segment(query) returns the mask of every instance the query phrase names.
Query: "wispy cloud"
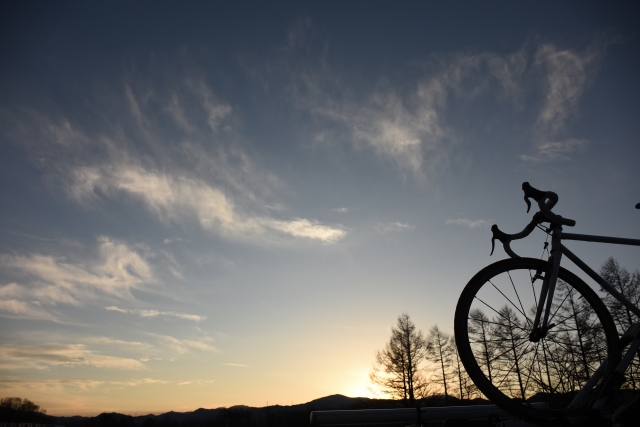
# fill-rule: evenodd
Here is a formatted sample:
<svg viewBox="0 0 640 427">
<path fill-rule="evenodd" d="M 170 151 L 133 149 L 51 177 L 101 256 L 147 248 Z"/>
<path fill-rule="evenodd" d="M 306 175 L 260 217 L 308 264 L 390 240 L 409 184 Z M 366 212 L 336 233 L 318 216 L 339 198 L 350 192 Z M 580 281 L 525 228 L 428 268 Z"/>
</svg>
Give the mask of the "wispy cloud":
<svg viewBox="0 0 640 427">
<path fill-rule="evenodd" d="M 444 222 L 448 225 L 451 224 L 467 227 L 471 229 L 478 228 L 485 228 L 490 227 L 492 223 L 488 221 L 482 220 L 471 220 L 463 218 L 459 218 L 457 219 L 448 219 Z"/>
<path fill-rule="evenodd" d="M 111 345 L 109 346 L 117 345 L 125 347 L 138 347 L 138 348 L 147 346 L 147 344 L 137 341 L 128 341 L 110 338 L 108 337 L 90 337 L 87 341 L 94 343 Z"/>
<path fill-rule="evenodd" d="M 415 226 L 409 224 L 398 222 L 394 222 L 384 223 L 376 222 L 374 225 L 374 229 L 379 233 L 383 234 L 391 232 L 395 232 L 412 231 L 415 229 Z"/>
<path fill-rule="evenodd" d="M 47 160 L 38 163 L 52 183 L 61 185 L 74 200 L 88 207 L 107 199 L 117 203 L 135 201 L 164 224 L 181 224 L 196 222 L 205 230 L 231 238 L 262 244 L 266 242 L 308 240 L 332 244 L 345 237 L 347 232 L 338 225 L 325 224 L 314 218 L 281 217 L 283 208 L 273 196 L 287 186 L 275 174 L 262 167 L 248 153 L 241 141 L 247 139 L 238 133 L 240 114 L 236 114 L 233 106 L 218 97 L 196 67 L 185 66 L 182 74 L 169 79 L 176 84 L 157 86 L 149 79 L 135 74 L 124 81 L 121 88 L 113 88 L 113 93 L 95 100 L 101 112 L 93 128 L 79 126 L 61 112 L 39 113 L 2 112 L 10 123 L 4 130 L 13 140 L 34 152 L 44 152 Z M 60 144 L 50 144 L 53 138 Z"/>
<path fill-rule="evenodd" d="M 0 345 L 0 369 L 47 369 L 54 366 L 65 366 L 69 367 L 80 366 L 93 366 L 98 368 L 136 370 L 145 369 L 144 365 L 138 361 L 133 359 L 98 354 L 90 350 L 83 344 L 24 346 L 19 346 L 11 344 Z"/>
<path fill-rule="evenodd" d="M 35 380 L 13 379 L 6 379 L 0 379 L 0 383 L 4 389 L 10 388 L 8 389 L 19 387 L 29 389 L 41 389 L 45 387 L 53 388 L 59 391 L 67 387 L 72 387 L 84 391 L 94 389 L 106 383 L 105 381 L 91 380 L 76 380 L 72 379 L 66 380 Z"/>
<path fill-rule="evenodd" d="M 210 384 L 216 382 L 216 380 L 188 380 L 190 381 L 186 381 L 178 382 L 177 385 L 203 385 Z"/>
<path fill-rule="evenodd" d="M 297 19 L 293 25 L 288 29 L 287 34 L 287 40 L 285 50 L 289 51 L 289 52 L 297 48 L 304 47 L 310 31 L 313 31 L 313 23 L 309 17 L 302 17 Z"/>
<path fill-rule="evenodd" d="M 426 182 L 433 181 L 448 169 L 456 150 L 464 149 L 468 132 L 451 119 L 456 116 L 450 105 L 469 104 L 482 96 L 483 104 L 491 97 L 493 102 L 505 103 L 525 118 L 528 124 L 531 143 L 538 147 L 555 140 L 566 125 L 568 119 L 577 113 L 581 97 L 595 74 L 606 44 L 597 39 L 583 51 L 559 48 L 551 43 L 536 43 L 534 38 L 512 53 L 500 54 L 487 52 L 471 54 L 462 52 L 434 55 L 422 61 L 423 73 L 400 82 L 392 82 L 389 76 L 383 76 L 368 88 L 362 88 L 366 83 L 351 80 L 328 62 L 326 53 L 327 45 L 314 42 L 312 26 L 298 23 L 292 29 L 294 45 L 306 48 L 278 50 L 261 65 L 247 66 L 248 73 L 260 80 L 268 92 L 275 84 L 287 98 L 288 104 L 314 116 L 318 128 L 313 139 L 317 145 L 332 147 L 338 142 L 347 141 L 357 150 L 371 150 L 380 158 L 391 163 L 404 174 Z M 531 94 L 544 94 L 537 114 L 524 107 L 524 98 Z M 563 157 L 546 156 L 546 161 L 569 157 L 566 151 Z M 309 52 L 317 52 L 316 58 Z"/>
<path fill-rule="evenodd" d="M 184 354 L 190 351 L 197 350 L 199 351 L 214 352 L 218 353 L 220 351 L 209 343 L 213 341 L 209 336 L 199 340 L 179 339 L 172 336 L 152 333 L 148 335 L 155 337 L 163 344 L 167 346 L 179 354 Z"/>
<path fill-rule="evenodd" d="M 209 127 L 214 133 L 219 131 L 221 126 L 229 117 L 232 111 L 232 107 L 228 104 L 219 102 L 210 87 L 200 80 L 195 83 L 191 82 L 190 83 L 194 90 L 201 98 L 203 107 L 206 112 L 206 120 Z"/>
<path fill-rule="evenodd" d="M 229 237 L 261 242 L 270 241 L 279 235 L 335 243 L 347 234 L 341 227 L 323 224 L 316 220 L 304 218 L 283 219 L 264 214 L 265 206 L 277 208 L 269 210 L 280 212 L 284 208 L 277 202 L 265 203 L 263 198 L 282 185 L 275 175 L 260 168 L 235 141 L 233 108 L 218 98 L 199 75 L 189 72 L 182 86 L 173 87 L 169 94 L 142 84 L 125 83 L 121 105 L 104 105 L 105 117 L 124 123 L 123 129 L 95 135 L 88 129 L 83 133 L 72 126 L 66 117 L 55 119 L 39 113 L 22 121 L 13 116 L 13 135 L 29 141 L 35 150 L 52 138 L 50 129 L 63 129 L 55 133 L 67 150 L 49 149 L 47 155 L 57 166 L 49 171 L 59 183 L 65 184 L 69 195 L 75 200 L 87 206 L 105 197 L 120 203 L 123 198 L 140 202 L 151 214 L 164 223 L 182 224 L 196 221 L 203 229 Z M 177 151 L 171 149 L 174 141 L 166 141 L 166 126 L 172 123 L 177 126 L 171 133 L 182 140 Z M 38 134 L 37 138 L 27 138 L 15 129 L 31 128 Z M 141 165 L 137 146 L 143 146 L 151 156 L 145 156 L 147 164 Z M 86 146 L 76 141 L 92 141 L 92 152 L 85 152 Z"/>
<path fill-rule="evenodd" d="M 234 363 L 224 363 L 223 366 L 227 366 L 236 367 L 244 368 L 251 367 L 248 365 Z"/>
<path fill-rule="evenodd" d="M 183 240 L 182 238 L 167 238 L 163 240 L 163 244 L 167 245 L 172 243 L 175 242 L 179 242 Z"/>
<path fill-rule="evenodd" d="M 569 138 L 562 140 L 557 140 L 557 136 L 566 129 L 567 121 L 573 116 L 577 116 L 580 99 L 596 73 L 598 63 L 604 52 L 606 45 L 596 40 L 585 50 L 581 52 L 567 49 L 559 49 L 551 44 L 542 44 L 537 50 L 534 56 L 533 66 L 544 75 L 544 81 L 543 90 L 545 94 L 545 98 L 535 125 L 535 137 L 536 141 L 533 148 L 533 153 L 520 155 L 521 160 L 528 162 L 539 163 L 561 160 L 570 160 L 573 153 L 583 151 L 590 142 L 584 139 Z"/>
<path fill-rule="evenodd" d="M 345 207 L 340 207 L 342 208 L 333 208 L 332 211 L 339 213 L 345 214 L 353 210 Z"/>
<path fill-rule="evenodd" d="M 263 224 L 267 227 L 295 237 L 302 237 L 319 240 L 328 243 L 334 243 L 346 236 L 347 232 L 343 229 L 321 224 L 317 221 L 312 221 L 305 219 L 297 218 L 289 220 L 260 219 L 258 222 Z"/>
<path fill-rule="evenodd" d="M 88 167 L 77 169 L 71 190 L 74 197 L 81 201 L 94 198 L 99 194 L 115 199 L 120 195 L 129 196 L 141 202 L 155 217 L 164 222 L 183 223 L 187 220 L 195 220 L 203 229 L 231 237 L 247 238 L 249 239 L 267 235 L 275 231 L 294 237 L 302 237 L 329 243 L 335 243 L 346 235 L 346 231 L 340 228 L 305 219 L 280 220 L 244 211 L 221 189 L 197 179 L 146 170 L 140 167 L 130 166 L 118 167 Z"/>
<path fill-rule="evenodd" d="M 4 269 L 20 277 L 20 283 L 11 283 L 0 287 L 0 296 L 2 300 L 0 307 L 3 313 L 19 317 L 54 320 L 55 316 L 48 310 L 60 304 L 76 305 L 105 297 L 124 299 L 133 299 L 131 289 L 141 289 L 155 281 L 151 268 L 143 256 L 123 242 L 104 237 L 99 237 L 97 253 L 93 258 L 79 257 L 75 261 L 49 255 L 33 254 L 22 255 L 14 254 L 0 254 L 0 264 Z"/>
<path fill-rule="evenodd" d="M 539 163 L 558 160 L 568 160 L 571 158 L 571 154 L 582 151 L 586 148 L 589 143 L 589 140 L 570 139 L 554 142 L 549 141 L 539 144 L 535 147 L 537 152 L 534 154 L 520 156 L 521 160 L 535 163 Z"/>
<path fill-rule="evenodd" d="M 450 99 L 455 98 L 469 100 L 481 93 L 495 93 L 498 97 L 518 101 L 522 96 L 522 77 L 526 70 L 527 60 L 524 49 L 508 55 L 459 53 L 429 57 L 422 65 L 428 71 L 400 82 L 391 82 L 388 76 L 382 76 L 370 87 L 364 89 L 362 81 L 354 82 L 327 61 L 327 44 L 318 43 L 314 50 L 313 26 L 297 23 L 291 30 L 293 45 L 305 48 L 278 50 L 262 64 L 246 64 L 247 73 L 261 82 L 267 92 L 276 85 L 287 99 L 287 106 L 294 105 L 298 110 L 312 114 L 319 126 L 312 139 L 319 145 L 332 147 L 338 142 L 346 141 L 359 152 L 369 150 L 382 160 L 390 163 L 405 175 L 421 181 L 433 181 L 448 168 L 452 153 L 461 140 L 461 136 L 448 122 Z M 497 90 L 487 90 L 492 84 Z M 309 52 L 318 52 L 314 58 Z"/>
<path fill-rule="evenodd" d="M 189 314 L 170 311 L 161 311 L 149 309 L 125 309 L 119 308 L 115 306 L 104 307 L 106 310 L 119 312 L 122 313 L 134 314 L 144 318 L 150 318 L 162 316 L 176 317 L 177 318 L 199 322 L 206 319 L 206 316 L 201 316 Z"/>
<path fill-rule="evenodd" d="M 8 295 L 23 294 L 25 293 L 21 287 L 21 286 L 14 283 L 0 288 L 0 313 L 6 316 L 50 321 L 59 322 L 59 318 L 46 310 L 41 308 L 38 304 L 31 301 L 22 301 L 11 298 L 5 299 Z"/>
<path fill-rule="evenodd" d="M 109 384 L 123 386 L 135 387 L 136 386 L 152 384 L 168 384 L 170 381 L 161 380 L 150 378 L 145 378 L 143 379 L 134 380 L 126 381 L 110 381 Z"/>
<path fill-rule="evenodd" d="M 535 65 L 546 70 L 546 99 L 538 119 L 538 125 L 542 126 L 550 136 L 555 135 L 564 125 L 568 117 L 576 112 L 579 101 L 592 75 L 595 71 L 592 66 L 596 59 L 600 57 L 602 49 L 596 43 L 584 52 L 578 52 L 570 50 L 561 50 L 550 44 L 541 45 L 535 55 Z"/>
<path fill-rule="evenodd" d="M 0 379 L 0 385 L 4 388 L 10 388 L 41 389 L 44 387 L 54 390 L 48 390 L 51 392 L 55 391 L 60 392 L 72 388 L 83 391 L 87 391 L 102 387 L 118 386 L 119 387 L 134 387 L 153 384 L 170 384 L 171 381 L 162 380 L 151 378 L 144 378 L 142 379 L 135 379 L 127 381 L 109 381 L 87 380 L 77 380 L 73 379 L 63 380 L 34 380 L 12 379 Z M 206 381 L 195 383 L 208 383 Z"/>
</svg>

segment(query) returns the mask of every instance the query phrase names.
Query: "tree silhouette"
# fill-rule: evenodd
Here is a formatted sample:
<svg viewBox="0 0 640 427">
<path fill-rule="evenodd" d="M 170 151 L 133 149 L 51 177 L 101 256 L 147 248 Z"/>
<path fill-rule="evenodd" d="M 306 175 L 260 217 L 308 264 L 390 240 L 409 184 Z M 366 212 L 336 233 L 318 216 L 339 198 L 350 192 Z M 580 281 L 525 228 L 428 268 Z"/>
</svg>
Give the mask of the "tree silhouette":
<svg viewBox="0 0 640 427">
<path fill-rule="evenodd" d="M 440 330 L 436 324 L 430 329 L 427 344 L 426 359 L 438 366 L 434 373 L 433 379 L 437 382 L 442 384 L 445 396 L 445 403 L 449 404 L 448 382 L 451 376 L 450 369 L 450 364 L 455 351 L 451 344 L 451 335 L 447 334 Z"/>
<path fill-rule="evenodd" d="M 497 344 L 493 339 L 495 323 L 486 316 L 482 310 L 477 308 L 470 311 L 469 327 L 468 325 L 470 343 L 472 347 L 479 349 L 478 353 L 482 356 L 477 359 L 478 364 L 484 371 L 491 382 L 493 377 L 492 368 L 492 363 Z"/>
<path fill-rule="evenodd" d="M 496 369 L 499 373 L 498 378 L 502 378 L 504 391 L 509 390 L 509 394 L 515 398 L 526 399 L 525 382 L 522 371 L 523 359 L 527 355 L 522 352 L 522 348 L 523 343 L 528 342 L 528 337 L 523 327 L 522 322 L 514 310 L 506 305 L 499 310 L 495 319 L 496 327 L 494 331 L 495 336 L 494 341 L 500 345 L 503 357 L 501 357 Z"/>
<path fill-rule="evenodd" d="M 42 409 L 42 411 L 40 406 L 27 399 L 23 399 L 18 397 L 8 397 L 0 399 L 0 407 L 28 413 L 33 413 L 37 412 L 46 413 L 46 410 Z"/>
<path fill-rule="evenodd" d="M 451 359 L 453 366 L 451 372 L 457 383 L 458 393 L 461 400 L 466 399 L 470 399 L 473 397 L 479 396 L 479 391 L 471 379 L 466 372 L 462 364 L 455 341 L 455 337 L 451 336 L 449 345 L 452 350 L 453 355 Z"/>
<path fill-rule="evenodd" d="M 637 306 L 640 304 L 640 272 L 637 270 L 632 274 L 618 263 L 614 258 L 610 257 L 602 266 L 600 270 L 600 275 L 618 291 L 630 301 Z M 618 329 L 620 336 L 634 323 L 636 323 L 640 320 L 632 312 L 609 294 L 605 293 L 603 300 L 611 314 Z M 627 380 L 623 387 L 631 388 L 635 390 L 640 389 L 640 355 L 639 353 L 636 360 L 632 361 L 625 374 Z"/>
<path fill-rule="evenodd" d="M 391 338 L 382 351 L 377 351 L 374 365 L 370 373 L 370 381 L 393 398 L 403 400 L 407 406 L 414 406 L 416 399 L 423 398 L 427 388 L 427 384 L 421 370 L 421 363 L 424 359 L 426 351 L 426 341 L 421 331 L 417 330 L 415 325 L 410 319 L 408 314 L 404 313 L 398 317 L 396 325 L 392 330 Z"/>
<path fill-rule="evenodd" d="M 46 411 L 28 399 L 24 399 L 17 397 L 8 397 L 0 399 L 0 422 L 27 422 L 46 423 Z"/>
</svg>

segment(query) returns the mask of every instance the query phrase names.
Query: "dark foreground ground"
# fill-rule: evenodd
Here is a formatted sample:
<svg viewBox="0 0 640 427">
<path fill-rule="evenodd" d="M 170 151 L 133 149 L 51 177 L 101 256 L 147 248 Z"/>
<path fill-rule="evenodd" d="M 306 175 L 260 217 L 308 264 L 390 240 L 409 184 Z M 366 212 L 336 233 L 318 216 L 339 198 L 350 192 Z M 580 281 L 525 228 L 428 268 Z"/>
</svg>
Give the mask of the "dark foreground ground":
<svg viewBox="0 0 640 427">
<path fill-rule="evenodd" d="M 94 417 L 56 417 L 38 413 L 28 414 L 12 411 L 0 412 L 0 422 L 56 425 L 68 427 L 96 427 L 119 426 L 142 427 L 286 427 L 308 427 L 311 411 L 330 410 L 391 409 L 404 407 L 400 401 L 360 398 L 351 398 L 340 395 L 332 395 L 303 404 L 288 406 L 271 406 L 260 408 L 237 406 L 228 408 L 204 409 L 184 413 L 170 412 L 159 415 L 132 416 L 115 413 L 104 413 Z M 419 406 L 444 406 L 444 400 L 440 395 L 419 403 Z M 454 398 L 450 398 L 449 405 L 488 404 L 482 400 L 462 402 Z"/>
</svg>

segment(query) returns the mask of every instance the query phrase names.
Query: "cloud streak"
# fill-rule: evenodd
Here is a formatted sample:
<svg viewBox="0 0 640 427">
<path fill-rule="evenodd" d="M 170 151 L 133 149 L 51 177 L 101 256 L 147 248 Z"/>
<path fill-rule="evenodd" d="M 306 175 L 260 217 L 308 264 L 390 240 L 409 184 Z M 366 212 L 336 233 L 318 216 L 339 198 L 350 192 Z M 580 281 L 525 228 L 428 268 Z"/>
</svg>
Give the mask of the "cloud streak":
<svg viewBox="0 0 640 427">
<path fill-rule="evenodd" d="M 444 222 L 448 225 L 453 224 L 466 227 L 471 229 L 480 228 L 487 228 L 491 226 L 491 222 L 483 220 L 471 220 L 463 218 L 459 218 L 455 219 L 448 219 Z"/>
<path fill-rule="evenodd" d="M 149 309 L 125 309 L 119 308 L 115 306 L 104 307 L 106 310 L 137 315 L 143 318 L 151 318 L 165 316 L 172 317 L 199 322 L 205 320 L 207 316 L 201 316 L 189 314 L 170 311 L 161 311 Z"/>
<path fill-rule="evenodd" d="M 170 381 L 161 380 L 150 378 L 145 378 L 143 379 L 127 381 L 112 381 L 108 384 L 123 386 L 134 387 L 142 385 L 155 384 L 168 384 Z"/>
<path fill-rule="evenodd" d="M 0 379 L 0 383 L 4 389 L 11 388 L 21 388 L 42 390 L 42 386 L 55 388 L 57 392 L 61 391 L 66 387 L 73 387 L 83 391 L 94 389 L 106 383 L 105 381 L 89 380 L 75 380 L 71 379 L 67 380 L 34 380 L 12 379 Z"/>
<path fill-rule="evenodd" d="M 293 237 L 301 237 L 328 243 L 334 243 L 346 236 L 346 231 L 340 228 L 322 224 L 316 221 L 298 218 L 289 220 L 280 220 L 244 211 L 222 189 L 209 184 L 202 180 L 153 171 L 134 166 L 121 166 L 117 167 L 86 167 L 75 170 L 71 193 L 78 200 L 82 202 L 89 201 L 101 194 L 112 199 L 117 199 L 121 196 L 129 197 L 142 203 L 147 210 L 162 222 L 180 224 L 186 221 L 196 221 L 202 229 L 230 237 L 253 239 L 276 232 Z"/>
<path fill-rule="evenodd" d="M 20 255 L 16 254 L 4 254 L 0 256 L 0 264 L 5 270 L 20 277 L 19 283 L 10 283 L 0 288 L 0 313 L 15 317 L 58 321 L 59 319 L 49 311 L 60 305 L 79 306 L 83 303 L 104 298 L 114 298 L 128 300 L 133 300 L 132 290 L 145 288 L 156 281 L 150 266 L 142 255 L 122 242 L 102 236 L 98 240 L 97 255 L 93 258 L 71 261 L 63 257 L 37 254 Z"/>
<path fill-rule="evenodd" d="M 90 366 L 107 369 L 139 370 L 146 369 L 144 365 L 138 361 L 133 359 L 98 354 L 88 349 L 82 344 L 54 345 L 28 346 L 19 346 L 11 344 L 0 345 L 0 369 L 47 369 L 56 366 L 74 367 L 79 366 Z"/>
<path fill-rule="evenodd" d="M 108 199 L 118 203 L 133 201 L 144 207 L 153 217 L 165 224 L 183 224 L 195 221 L 202 229 L 225 237 L 260 244 L 288 239 L 336 243 L 348 234 L 340 225 L 329 225 L 312 218 L 278 218 L 284 208 L 269 211 L 268 206 L 282 207 L 272 196 L 286 186 L 276 175 L 260 167 L 243 148 L 245 138 L 239 134 L 240 116 L 231 104 L 219 99 L 196 67 L 186 66 L 181 74 L 169 76 L 172 84 L 157 87 L 155 82 L 134 74 L 122 84 L 122 90 L 94 100 L 102 112 L 91 128 L 79 126 L 59 111 L 48 114 L 37 112 L 26 113 L 2 111 L 9 124 L 2 129 L 19 144 L 34 152 L 42 153 L 46 160 L 37 162 L 52 183 L 62 186 L 72 199 L 90 208 L 99 200 Z"/>
<path fill-rule="evenodd" d="M 213 340 L 210 338 L 205 338 L 200 340 L 178 339 L 172 336 L 152 333 L 150 335 L 156 338 L 163 344 L 167 346 L 179 354 L 185 354 L 193 350 L 219 353 L 220 351 L 209 343 Z"/>
<path fill-rule="evenodd" d="M 554 142 L 549 141 L 536 145 L 537 153 L 530 155 L 524 154 L 520 156 L 521 160 L 534 163 L 540 163 L 558 160 L 568 160 L 571 158 L 571 154 L 585 150 L 589 143 L 589 140 L 568 139 L 567 140 Z"/>
<path fill-rule="evenodd" d="M 576 112 L 579 101 L 593 73 L 592 66 L 595 60 L 599 58 L 601 54 L 598 46 L 593 46 L 585 52 L 581 53 L 569 50 L 560 50 L 550 44 L 541 45 L 535 55 L 535 65 L 546 70 L 546 99 L 537 122 L 553 137 L 564 125 L 568 117 Z"/>
<path fill-rule="evenodd" d="M 535 163 L 541 163 L 562 160 L 566 161 L 571 159 L 573 154 L 585 150 L 590 141 L 583 139 L 569 138 L 562 140 L 557 140 L 557 136 L 564 131 L 570 118 L 577 115 L 580 99 L 596 73 L 598 63 L 604 52 L 606 46 L 596 41 L 584 51 L 580 52 L 567 49 L 562 50 L 551 44 L 543 44 L 536 50 L 533 63 L 535 68 L 543 73 L 545 98 L 536 123 L 534 153 L 521 155 L 520 159 L 526 162 Z"/>
<path fill-rule="evenodd" d="M 395 232 L 412 231 L 415 229 L 415 226 L 409 224 L 398 222 L 391 222 L 389 223 L 375 223 L 374 226 L 375 230 L 379 233 L 384 234 L 391 232 Z"/>
<path fill-rule="evenodd" d="M 509 54 L 480 53 L 475 54 L 459 53 L 433 55 L 421 64 L 426 71 L 421 76 L 394 84 L 385 76 L 369 88 L 363 88 L 364 82 L 345 81 L 345 76 L 326 62 L 326 45 L 316 58 L 308 54 L 313 51 L 312 23 L 293 26 L 296 43 L 266 60 L 262 66 L 247 67 L 249 74 L 261 81 L 268 92 L 276 85 L 299 111 L 312 114 L 321 127 L 314 139 L 318 145 L 332 146 L 338 141 L 345 140 L 358 151 L 370 150 L 379 158 L 393 164 L 403 174 L 425 182 L 434 181 L 447 170 L 456 150 L 464 147 L 468 131 L 454 122 L 456 114 L 451 105 L 469 105 L 475 101 L 485 103 L 489 98 L 507 105 L 526 120 L 535 150 L 543 150 L 563 131 L 569 118 L 576 115 L 581 98 L 593 77 L 605 46 L 597 39 L 583 52 L 567 49 L 561 49 L 550 43 L 527 42 L 518 50 Z M 569 158 L 570 151 L 565 150 L 563 156 L 547 155 L 543 152 L 525 157 L 549 161 Z M 525 106 L 524 99 L 543 93 L 543 99 L 535 112 Z"/>
<path fill-rule="evenodd" d="M 38 306 L 31 301 L 22 301 L 8 297 L 8 298 L 4 295 L 19 294 L 24 294 L 25 292 L 16 284 L 10 284 L 1 288 L 0 289 L 0 302 L 0 314 L 11 317 L 44 320 L 58 322 L 59 320 L 56 316 Z"/>
</svg>

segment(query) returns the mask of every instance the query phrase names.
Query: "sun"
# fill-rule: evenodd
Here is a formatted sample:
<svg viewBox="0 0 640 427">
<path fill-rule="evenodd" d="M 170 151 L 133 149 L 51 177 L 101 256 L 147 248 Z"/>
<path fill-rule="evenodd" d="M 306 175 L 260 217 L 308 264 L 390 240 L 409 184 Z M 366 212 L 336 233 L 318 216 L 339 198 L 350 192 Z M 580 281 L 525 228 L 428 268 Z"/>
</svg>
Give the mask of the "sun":
<svg viewBox="0 0 640 427">
<path fill-rule="evenodd" d="M 375 395 L 375 389 L 372 389 L 373 386 L 367 381 L 355 381 L 346 387 L 345 394 L 350 397 L 357 397 L 376 398 L 380 397 Z"/>
</svg>

